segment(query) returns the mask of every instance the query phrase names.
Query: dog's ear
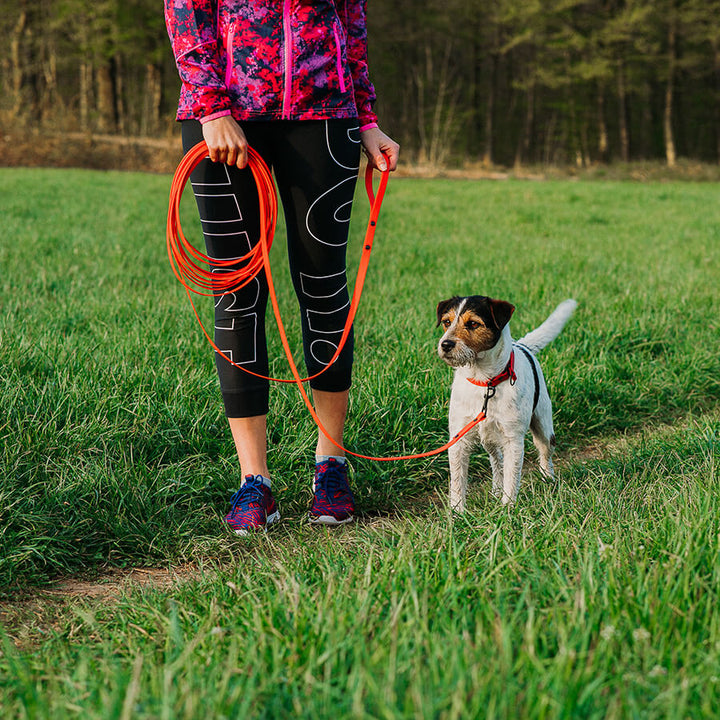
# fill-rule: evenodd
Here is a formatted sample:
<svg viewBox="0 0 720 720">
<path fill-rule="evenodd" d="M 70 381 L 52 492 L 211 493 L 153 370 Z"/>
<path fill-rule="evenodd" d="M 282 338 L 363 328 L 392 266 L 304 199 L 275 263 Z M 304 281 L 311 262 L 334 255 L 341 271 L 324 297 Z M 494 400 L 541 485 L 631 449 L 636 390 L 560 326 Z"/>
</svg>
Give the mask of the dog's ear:
<svg viewBox="0 0 720 720">
<path fill-rule="evenodd" d="M 488 298 L 488 303 L 492 317 L 498 331 L 502 330 L 508 323 L 515 309 L 514 305 L 505 301 Z"/>
<path fill-rule="evenodd" d="M 455 297 L 442 301 L 437 305 L 437 322 L 436 327 L 440 325 L 443 316 L 448 308 L 452 307 L 452 305 L 456 303 L 458 297 Z"/>
</svg>

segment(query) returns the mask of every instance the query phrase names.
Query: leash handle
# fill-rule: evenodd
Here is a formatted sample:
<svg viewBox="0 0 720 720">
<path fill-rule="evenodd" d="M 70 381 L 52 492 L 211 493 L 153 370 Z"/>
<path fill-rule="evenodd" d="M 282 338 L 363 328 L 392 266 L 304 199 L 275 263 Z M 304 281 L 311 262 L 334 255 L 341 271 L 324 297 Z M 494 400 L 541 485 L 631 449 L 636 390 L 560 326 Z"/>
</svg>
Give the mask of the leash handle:
<svg viewBox="0 0 720 720">
<path fill-rule="evenodd" d="M 371 215 L 372 213 L 372 208 L 374 208 L 376 199 L 373 188 L 373 172 L 374 168 L 368 162 L 365 172 L 365 187 L 371 207 Z M 389 159 L 388 154 L 382 153 L 386 161 L 386 166 L 388 169 L 381 171 L 381 179 L 378 192 L 379 198 L 378 212 L 383 200 L 389 177 Z"/>
</svg>

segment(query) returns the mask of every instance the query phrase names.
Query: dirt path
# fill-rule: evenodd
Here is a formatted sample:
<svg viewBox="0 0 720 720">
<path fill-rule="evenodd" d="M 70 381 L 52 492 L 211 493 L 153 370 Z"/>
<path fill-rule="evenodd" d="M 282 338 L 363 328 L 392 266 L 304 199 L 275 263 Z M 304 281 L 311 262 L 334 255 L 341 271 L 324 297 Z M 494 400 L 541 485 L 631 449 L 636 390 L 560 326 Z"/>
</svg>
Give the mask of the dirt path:
<svg viewBox="0 0 720 720">
<path fill-rule="evenodd" d="M 74 615 L 71 608 L 112 604 L 121 597 L 149 588 L 163 590 L 168 590 L 199 578 L 208 576 L 208 570 L 202 570 L 193 563 L 170 568 L 149 568 L 111 569 L 90 579 L 75 577 L 65 578 L 45 587 L 33 589 L 26 597 L 0 604 L 0 625 L 19 649 L 28 650 L 41 644 L 50 634 L 68 632 L 68 625 Z"/>
<path fill-rule="evenodd" d="M 66 578 L 49 587 L 40 589 L 36 591 L 39 596 L 62 599 L 79 598 L 107 599 L 147 587 L 159 589 L 167 589 L 202 576 L 200 571 L 195 565 L 184 565 L 173 568 L 152 568 L 112 569 L 93 580 Z"/>
</svg>

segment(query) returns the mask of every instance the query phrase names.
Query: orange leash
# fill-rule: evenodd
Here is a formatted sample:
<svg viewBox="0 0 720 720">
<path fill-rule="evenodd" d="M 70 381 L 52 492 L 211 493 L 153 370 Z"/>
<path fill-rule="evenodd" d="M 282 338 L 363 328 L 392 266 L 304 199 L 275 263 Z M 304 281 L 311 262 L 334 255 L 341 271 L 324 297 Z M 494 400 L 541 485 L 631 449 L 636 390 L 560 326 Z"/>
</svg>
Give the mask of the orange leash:
<svg viewBox="0 0 720 720">
<path fill-rule="evenodd" d="M 382 173 L 377 195 L 373 190 L 373 168 L 368 165 L 365 176 L 365 184 L 371 210 L 347 320 L 337 350 L 327 365 L 315 375 L 302 378 L 295 363 L 282 320 L 271 271 L 269 255 L 276 227 L 278 206 L 276 193 L 270 170 L 257 152 L 248 147 L 248 164 L 257 185 L 259 201 L 260 233 L 259 242 L 241 259 L 221 260 L 213 259 L 196 249 L 185 237 L 180 220 L 180 201 L 185 187 L 192 172 L 208 154 L 207 145 L 201 141 L 183 157 L 174 175 L 171 186 L 166 233 L 168 255 L 173 272 L 185 289 L 197 320 L 211 346 L 230 364 L 254 376 L 276 382 L 295 383 L 315 423 L 326 438 L 342 451 L 357 458 L 379 461 L 397 461 L 430 457 L 444 452 L 486 417 L 484 410 L 448 442 L 432 451 L 410 455 L 387 457 L 375 457 L 349 451 L 331 437 L 318 416 L 303 385 L 306 381 L 316 378 L 336 361 L 348 338 L 360 301 L 369 263 L 378 218 L 388 181 L 389 170 Z M 271 378 L 253 372 L 235 363 L 219 349 L 203 325 L 190 293 L 206 296 L 218 297 L 240 290 L 255 278 L 263 269 L 266 275 L 270 299 L 284 350 L 294 379 Z M 225 272 L 213 275 L 212 268 L 230 268 Z"/>
</svg>

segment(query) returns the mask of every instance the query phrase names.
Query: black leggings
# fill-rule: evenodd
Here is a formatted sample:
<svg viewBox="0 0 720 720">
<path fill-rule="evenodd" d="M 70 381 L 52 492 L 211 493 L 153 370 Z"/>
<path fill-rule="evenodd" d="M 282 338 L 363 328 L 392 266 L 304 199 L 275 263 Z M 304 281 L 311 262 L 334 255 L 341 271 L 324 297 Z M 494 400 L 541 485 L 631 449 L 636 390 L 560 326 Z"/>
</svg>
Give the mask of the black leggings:
<svg viewBox="0 0 720 720">
<path fill-rule="evenodd" d="M 247 122 L 240 124 L 251 147 L 260 154 L 274 173 L 286 221 L 290 270 L 301 313 L 304 355 L 308 375 L 313 375 L 326 366 L 336 349 L 350 308 L 345 267 L 349 222 L 359 163 L 360 140 L 357 120 L 304 121 Z M 241 258 L 259 239 L 258 196 L 251 170 L 241 169 L 205 160 L 193 172 L 191 180 L 201 219 L 208 257 L 219 259 Z M 263 375 L 269 374 L 264 315 L 268 297 L 267 279 L 262 271 L 252 282 L 239 291 L 215 299 L 215 343 L 236 364 Z M 216 353 L 216 362 L 226 415 L 232 418 L 265 415 L 268 410 L 269 382 L 237 369 Z M 336 392 L 350 388 L 353 351 L 352 333 L 337 361 L 310 384 L 313 389 Z M 183 147 L 187 151 L 202 139 L 202 125 L 192 120 L 182 122 Z"/>
</svg>

